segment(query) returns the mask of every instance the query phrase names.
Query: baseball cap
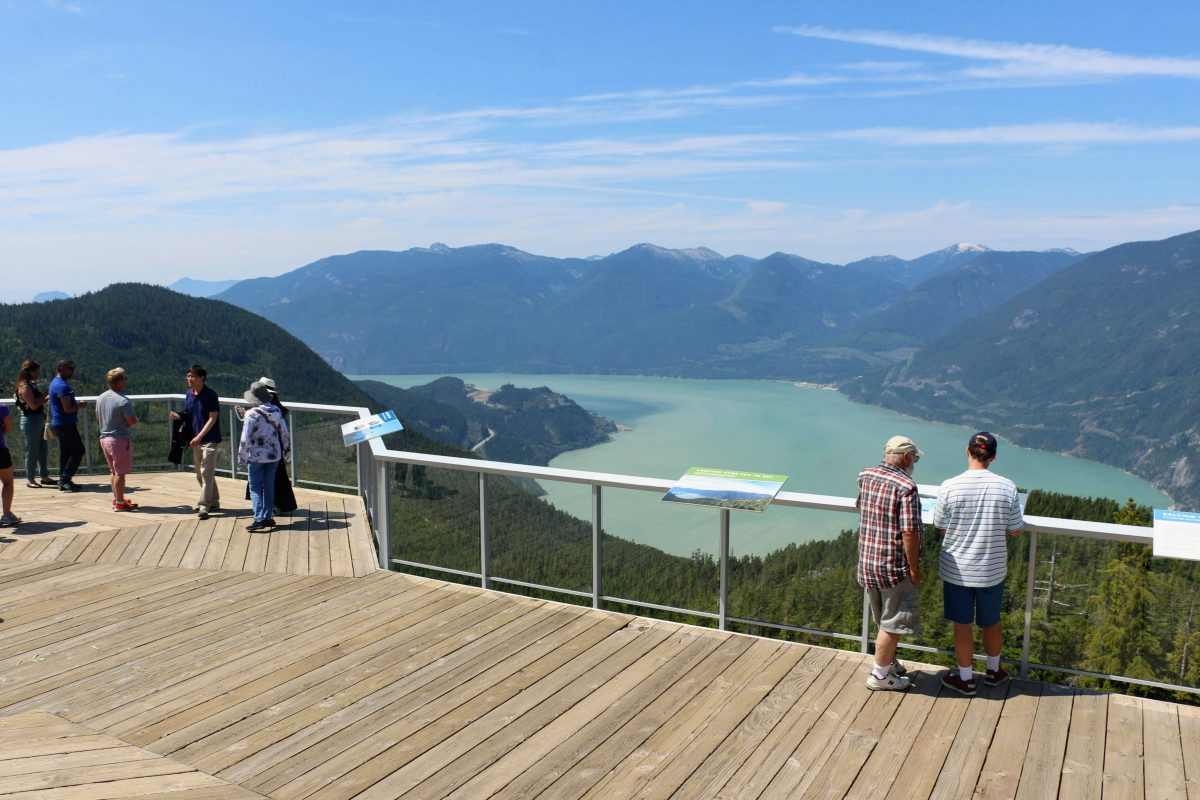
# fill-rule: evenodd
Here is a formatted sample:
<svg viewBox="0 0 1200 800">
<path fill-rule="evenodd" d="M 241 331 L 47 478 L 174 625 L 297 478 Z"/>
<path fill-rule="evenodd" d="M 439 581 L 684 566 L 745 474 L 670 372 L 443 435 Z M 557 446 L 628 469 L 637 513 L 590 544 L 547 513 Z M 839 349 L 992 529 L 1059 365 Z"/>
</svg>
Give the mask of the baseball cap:
<svg viewBox="0 0 1200 800">
<path fill-rule="evenodd" d="M 898 454 L 903 453 L 915 453 L 918 458 L 925 455 L 923 451 L 919 450 L 912 440 L 904 436 L 898 435 L 890 438 L 887 442 L 884 449 L 884 455 Z"/>
<path fill-rule="evenodd" d="M 990 432 L 982 431 L 973 435 L 968 443 L 968 447 L 977 447 L 983 449 L 989 457 L 995 456 L 997 449 L 997 440 Z"/>
</svg>

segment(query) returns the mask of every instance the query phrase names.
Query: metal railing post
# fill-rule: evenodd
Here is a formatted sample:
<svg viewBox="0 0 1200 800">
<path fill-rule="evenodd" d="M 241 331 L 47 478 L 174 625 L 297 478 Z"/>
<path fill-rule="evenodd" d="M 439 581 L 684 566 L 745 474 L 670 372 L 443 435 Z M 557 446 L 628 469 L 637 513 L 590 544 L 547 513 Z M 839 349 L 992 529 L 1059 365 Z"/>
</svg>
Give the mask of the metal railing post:
<svg viewBox="0 0 1200 800">
<path fill-rule="evenodd" d="M 601 487 L 593 483 L 592 488 L 592 590 L 593 608 L 600 609 L 602 604 L 601 574 L 602 556 L 602 510 Z"/>
<path fill-rule="evenodd" d="M 1029 670 L 1033 607 L 1036 569 L 1037 545 L 1038 532 L 1034 531 L 1030 533 L 1030 545 L 1028 561 L 1026 595 L 1020 674 L 1020 678 L 1026 678 Z"/>
<path fill-rule="evenodd" d="M 388 478 L 388 463 L 379 461 L 376 466 L 376 471 L 375 475 L 376 485 L 373 491 L 374 499 L 373 505 L 375 520 L 375 531 L 379 562 L 381 569 L 387 570 L 391 569 L 390 518 L 390 495 L 387 484 Z"/>
<path fill-rule="evenodd" d="M 236 480 L 237 476 L 237 457 L 236 442 L 238 438 L 236 426 L 236 413 L 234 408 L 230 407 L 228 412 L 229 420 L 229 424 L 228 428 L 229 432 L 230 468 L 231 477 Z"/>
<path fill-rule="evenodd" d="M 289 431 L 291 447 L 289 453 L 289 458 L 290 480 L 293 487 L 298 486 L 298 479 L 296 465 L 296 454 L 298 447 L 298 438 L 295 433 L 297 427 L 294 423 Z M 296 412 L 293 410 L 290 414 L 293 423 L 296 418 Z M 284 424 L 287 424 L 286 419 Z"/>
<path fill-rule="evenodd" d="M 862 620 L 861 629 L 861 643 L 860 652 L 864 654 L 869 653 L 870 611 L 869 597 L 864 587 L 863 594 Z"/>
<path fill-rule="evenodd" d="M 93 447 L 88 445 L 90 438 L 90 422 L 91 414 L 95 413 L 93 409 L 90 415 L 87 411 L 82 412 L 83 433 L 82 438 L 85 444 L 86 462 L 85 468 L 87 473 L 91 474 L 93 470 Z"/>
<path fill-rule="evenodd" d="M 729 555 L 730 508 L 721 508 L 720 513 L 719 570 L 719 594 L 718 621 L 719 629 L 723 631 L 727 629 L 728 611 Z"/>
<path fill-rule="evenodd" d="M 489 576 L 490 572 L 489 541 L 488 486 L 488 478 L 487 473 L 480 472 L 479 477 L 479 503 L 480 525 L 480 568 L 481 586 L 484 590 L 490 588 Z"/>
</svg>

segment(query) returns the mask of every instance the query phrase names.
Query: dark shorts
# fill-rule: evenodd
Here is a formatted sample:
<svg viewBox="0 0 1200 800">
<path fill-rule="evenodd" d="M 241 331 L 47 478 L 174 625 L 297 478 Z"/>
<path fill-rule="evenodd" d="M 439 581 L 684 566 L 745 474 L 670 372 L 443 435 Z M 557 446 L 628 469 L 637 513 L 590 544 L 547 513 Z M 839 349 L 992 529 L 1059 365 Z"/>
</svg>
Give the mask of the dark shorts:
<svg viewBox="0 0 1200 800">
<path fill-rule="evenodd" d="M 943 581 L 944 618 L 958 624 L 976 624 L 982 627 L 989 627 L 999 622 L 1004 586 L 1003 582 L 989 587 L 967 587 Z"/>
<path fill-rule="evenodd" d="M 10 451 L 7 447 L 0 448 L 0 469 L 12 468 L 13 464 Z"/>
</svg>

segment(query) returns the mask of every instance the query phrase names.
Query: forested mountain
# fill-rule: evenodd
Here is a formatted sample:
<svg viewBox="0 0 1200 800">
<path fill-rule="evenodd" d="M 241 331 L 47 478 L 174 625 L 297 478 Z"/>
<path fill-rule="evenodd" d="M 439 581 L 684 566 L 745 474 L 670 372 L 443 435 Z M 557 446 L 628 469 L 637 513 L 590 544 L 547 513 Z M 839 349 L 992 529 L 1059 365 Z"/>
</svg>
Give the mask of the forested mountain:
<svg viewBox="0 0 1200 800">
<path fill-rule="evenodd" d="M 598 260 L 542 258 L 498 244 L 454 249 L 440 246 L 398 252 L 364 252 L 328 258 L 278 277 L 246 280 L 218 296 L 283 324 L 339 368 L 357 372 L 580 371 L 730 377 L 795 377 L 796 373 L 855 374 L 876 361 L 864 354 L 821 351 L 844 329 L 905 294 L 904 285 L 860 270 L 779 254 L 760 260 L 721 256 L 707 249 L 671 250 L 643 244 Z"/>
<path fill-rule="evenodd" d="M 123 283 L 77 297 L 34 304 L 0 305 L 0 363 L 6 365 L 0 379 L 10 396 L 21 361 L 30 356 L 41 362 L 44 381 L 49 381 L 60 358 L 71 358 L 78 368 L 73 382 L 79 394 L 103 392 L 106 370 L 122 365 L 130 376 L 129 392 L 139 394 L 183 392 L 186 388 L 185 373 L 189 364 L 200 363 L 208 370 L 208 384 L 223 396 L 240 396 L 253 380 L 265 374 L 275 379 L 283 397 L 349 405 L 370 405 L 370 398 L 292 334 L 254 314 L 227 303 L 186 296 L 158 286 Z"/>
<path fill-rule="evenodd" d="M 890 351 L 899 348 L 917 347 L 950 330 L 963 321 L 977 317 L 1081 258 L 1077 253 L 1063 251 L 1031 252 L 1004 252 L 987 250 L 964 262 L 919 283 L 893 304 L 856 324 L 843 338 L 847 344 L 872 352 Z"/>
<path fill-rule="evenodd" d="M 908 362 L 844 387 L 850 396 L 928 418 L 999 430 L 1015 442 L 1119 465 L 1147 478 L 1187 506 L 1200 506 L 1200 307 L 1200 231 L 1160 241 L 1124 244 L 1082 259 L 996 308 L 929 343 Z"/>
<path fill-rule="evenodd" d="M 376 381 L 357 381 L 358 386 L 398 414 L 410 427 L 431 438 L 474 451 L 488 459 L 539 465 L 544 465 L 561 453 L 605 442 L 617 429 L 613 423 L 584 409 L 569 398 L 544 387 L 527 389 L 506 385 L 495 391 L 483 391 L 467 385 L 459 378 L 446 377 L 422 386 L 403 389 Z"/>
</svg>

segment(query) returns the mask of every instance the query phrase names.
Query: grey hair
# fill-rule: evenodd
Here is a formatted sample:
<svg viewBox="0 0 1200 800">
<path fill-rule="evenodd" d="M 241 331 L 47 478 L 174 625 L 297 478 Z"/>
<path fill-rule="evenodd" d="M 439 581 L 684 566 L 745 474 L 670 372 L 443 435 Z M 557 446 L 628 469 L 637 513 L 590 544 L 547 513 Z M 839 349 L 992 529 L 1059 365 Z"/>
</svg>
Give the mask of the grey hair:
<svg viewBox="0 0 1200 800">
<path fill-rule="evenodd" d="M 885 454 L 884 461 L 892 466 L 901 467 L 905 458 L 908 453 L 901 452 L 897 453 L 893 453 Z"/>
</svg>

